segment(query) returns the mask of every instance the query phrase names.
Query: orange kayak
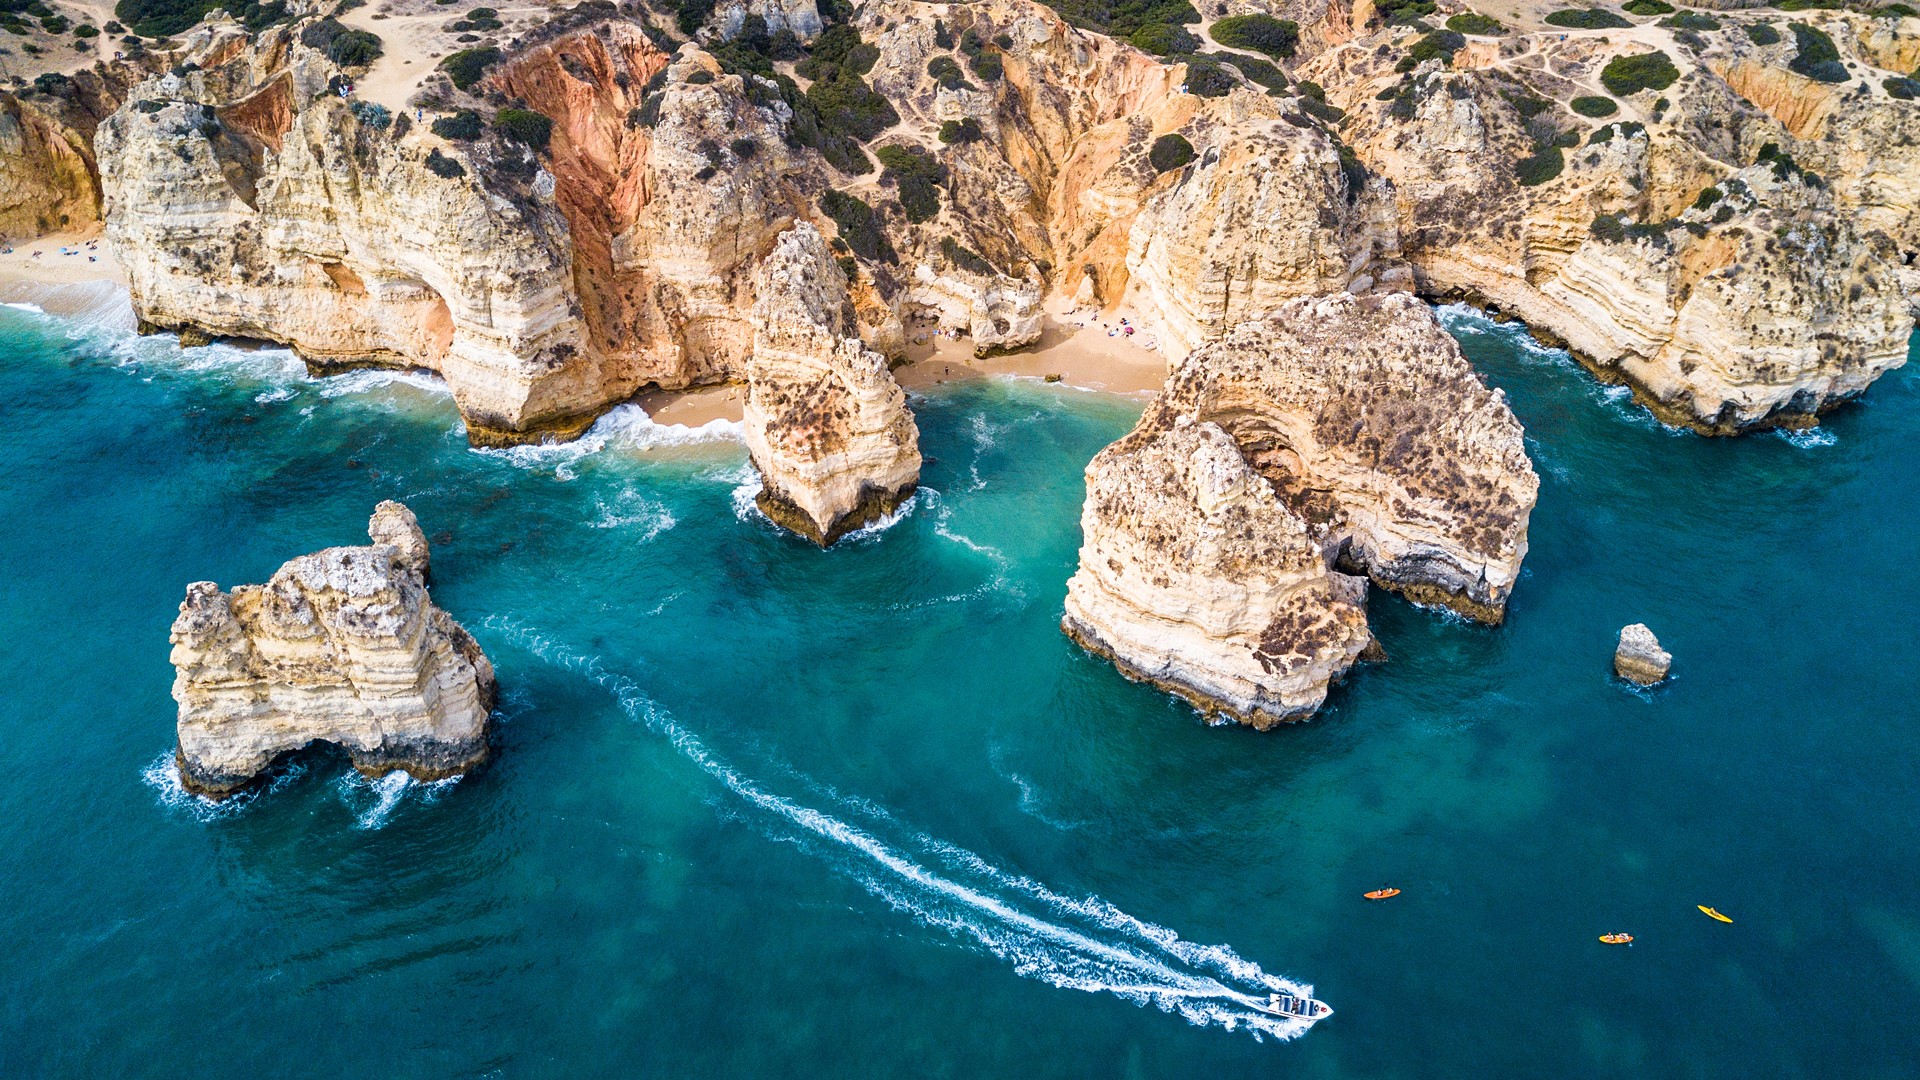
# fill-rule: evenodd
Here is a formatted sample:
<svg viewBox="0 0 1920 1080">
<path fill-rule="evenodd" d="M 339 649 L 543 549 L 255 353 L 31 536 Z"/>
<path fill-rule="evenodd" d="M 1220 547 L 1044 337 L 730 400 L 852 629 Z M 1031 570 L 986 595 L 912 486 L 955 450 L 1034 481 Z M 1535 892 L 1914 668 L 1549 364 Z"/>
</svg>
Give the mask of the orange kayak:
<svg viewBox="0 0 1920 1080">
<path fill-rule="evenodd" d="M 1364 897 L 1369 900 L 1375 901 L 1384 900 L 1399 895 L 1402 891 L 1397 888 L 1384 888 L 1377 890 L 1365 893 Z"/>
<path fill-rule="evenodd" d="M 1623 932 L 1601 935 L 1598 940 L 1603 943 L 1611 945 L 1630 945 L 1634 939 L 1632 935 Z"/>
</svg>

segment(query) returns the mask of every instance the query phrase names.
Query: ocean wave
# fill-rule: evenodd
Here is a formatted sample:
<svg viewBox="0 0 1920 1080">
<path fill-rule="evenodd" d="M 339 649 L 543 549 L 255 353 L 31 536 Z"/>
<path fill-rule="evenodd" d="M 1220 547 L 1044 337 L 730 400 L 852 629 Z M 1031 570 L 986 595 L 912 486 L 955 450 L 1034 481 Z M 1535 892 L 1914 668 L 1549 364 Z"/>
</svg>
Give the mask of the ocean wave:
<svg viewBox="0 0 1920 1080">
<path fill-rule="evenodd" d="M 174 751 L 170 748 L 146 766 L 141 773 L 143 782 L 154 790 L 161 805 L 171 811 L 183 812 L 204 823 L 230 818 L 240 813 L 263 795 L 278 791 L 307 771 L 305 764 L 297 761 L 286 763 L 275 768 L 264 785 L 254 785 L 218 801 L 190 792 L 185 788 Z"/>
<path fill-rule="evenodd" d="M 1255 1009 L 1269 991 L 1310 995 L 1313 988 L 1267 973 L 1226 946 L 1189 943 L 1170 929 L 1139 919 L 1098 896 L 1074 897 L 1060 894 L 1025 876 L 1003 871 L 970 851 L 923 834 L 910 834 L 890 844 L 879 833 L 895 823 L 885 810 L 857 800 L 839 800 L 868 821 L 859 825 L 770 791 L 718 756 L 628 677 L 606 669 L 598 657 L 582 653 L 511 617 L 491 616 L 482 623 L 515 646 L 561 669 L 572 671 L 607 690 L 629 717 L 664 738 L 681 754 L 739 800 L 731 809 L 775 840 L 792 840 L 893 908 L 1009 963 L 1017 974 L 1061 988 L 1110 994 L 1179 1015 L 1196 1025 L 1248 1031 L 1257 1037 L 1294 1038 L 1309 1025 Z"/>
<path fill-rule="evenodd" d="M 647 542 L 677 525 L 677 518 L 666 505 L 650 499 L 629 487 L 615 494 L 610 501 L 606 498 L 595 498 L 598 517 L 588 523 L 590 528 L 631 530 L 637 533 L 639 542 Z"/>
<path fill-rule="evenodd" d="M 354 770 L 343 773 L 334 784 L 342 800 L 355 815 L 355 827 L 361 830 L 378 830 L 386 825 L 395 811 L 409 795 L 425 804 L 433 803 L 460 781 L 458 776 L 431 781 L 419 781 L 403 770 L 397 769 L 376 778 L 369 778 Z"/>
<path fill-rule="evenodd" d="M 492 457 L 522 468 L 564 467 L 610 448 L 641 452 L 671 447 L 743 441 L 743 425 L 737 421 L 715 419 L 696 427 L 658 423 L 639 405 L 623 403 L 599 417 L 590 428 L 577 439 L 563 443 L 541 443 L 502 448 L 475 448 L 473 452 Z"/>
<path fill-rule="evenodd" d="M 919 488 L 889 512 L 865 525 L 844 534 L 838 542 L 854 544 L 876 540 L 891 528 L 912 515 L 920 503 L 923 492 L 929 492 L 933 489 Z"/>
<path fill-rule="evenodd" d="M 1774 428 L 1774 434 L 1795 447 L 1802 449 L 1810 449 L 1837 445 L 1838 437 L 1830 428 L 1816 427 L 1800 430 L 1790 430 L 1782 428 Z"/>
<path fill-rule="evenodd" d="M 313 380 L 320 395 L 330 399 L 403 385 L 435 395 L 451 397 L 453 392 L 443 378 L 433 373 L 415 370 L 363 369 L 336 375 L 326 376 Z"/>
</svg>

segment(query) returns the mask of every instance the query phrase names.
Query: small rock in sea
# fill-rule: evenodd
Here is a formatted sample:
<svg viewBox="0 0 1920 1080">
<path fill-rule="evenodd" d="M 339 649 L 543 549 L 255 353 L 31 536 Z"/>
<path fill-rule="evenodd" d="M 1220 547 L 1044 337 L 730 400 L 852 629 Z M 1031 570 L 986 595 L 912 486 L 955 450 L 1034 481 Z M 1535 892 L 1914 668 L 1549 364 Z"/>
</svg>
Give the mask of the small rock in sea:
<svg viewBox="0 0 1920 1080">
<path fill-rule="evenodd" d="M 1621 631 L 1614 661 L 1614 671 L 1619 677 L 1643 686 L 1658 683 L 1667 677 L 1672 661 L 1671 654 L 1662 649 L 1655 635 L 1646 625 L 1637 623 L 1624 627 Z"/>
</svg>

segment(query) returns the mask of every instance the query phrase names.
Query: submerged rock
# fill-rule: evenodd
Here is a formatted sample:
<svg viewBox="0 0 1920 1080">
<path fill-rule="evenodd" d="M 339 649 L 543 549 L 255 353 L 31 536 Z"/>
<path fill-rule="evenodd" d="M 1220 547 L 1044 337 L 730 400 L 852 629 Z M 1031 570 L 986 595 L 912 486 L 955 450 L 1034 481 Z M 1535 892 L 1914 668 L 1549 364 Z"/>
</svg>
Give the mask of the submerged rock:
<svg viewBox="0 0 1920 1080">
<path fill-rule="evenodd" d="M 1173 369 L 1161 396 L 1130 434 L 1101 453 L 1088 468 L 1080 568 L 1070 583 L 1063 629 L 1078 642 L 1113 658 L 1122 669 L 1259 728 L 1308 715 L 1368 645 L 1360 573 L 1419 602 L 1448 606 L 1471 618 L 1498 623 L 1519 570 L 1539 482 L 1524 451 L 1523 433 L 1499 391 L 1486 389 L 1425 305 L 1403 294 L 1366 298 L 1340 295 L 1292 301 L 1196 350 Z"/>
<path fill-rule="evenodd" d="M 775 522 L 823 546 L 893 510 L 916 488 L 921 461 L 917 427 L 884 357 L 866 348 L 859 335 L 845 277 L 816 227 L 803 222 L 783 233 L 756 278 L 753 353 L 748 365 L 748 397 L 742 421 L 750 456 L 764 483 L 757 504 Z"/>
<path fill-rule="evenodd" d="M 1666 678 L 1670 670 L 1672 657 L 1670 653 L 1662 649 L 1655 635 L 1646 625 L 1637 623 L 1622 628 L 1614 659 L 1614 670 L 1617 676 L 1640 685 L 1652 685 Z"/>
<path fill-rule="evenodd" d="M 178 720 L 177 758 L 184 786 L 198 793 L 220 797 L 244 787 L 280 756 L 322 740 L 342 747 L 358 770 L 375 776 L 399 769 L 425 780 L 461 774 L 486 760 L 495 682 L 493 668 L 470 634 L 430 600 L 426 589 L 427 547 L 413 514 L 399 503 L 383 502 L 369 525 L 372 546 L 331 548 L 289 561 L 264 585 L 241 586 L 226 594 L 210 581 L 190 584 L 171 633 Z"/>
</svg>

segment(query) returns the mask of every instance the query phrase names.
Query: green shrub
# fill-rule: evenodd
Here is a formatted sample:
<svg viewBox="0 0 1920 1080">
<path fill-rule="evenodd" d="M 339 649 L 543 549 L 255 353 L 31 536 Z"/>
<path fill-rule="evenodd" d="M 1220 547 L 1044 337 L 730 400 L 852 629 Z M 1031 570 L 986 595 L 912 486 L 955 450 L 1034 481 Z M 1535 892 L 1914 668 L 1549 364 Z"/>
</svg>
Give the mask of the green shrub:
<svg viewBox="0 0 1920 1080">
<path fill-rule="evenodd" d="M 371 32 L 355 29 L 348 29 L 333 40 L 326 50 L 329 58 L 336 64 L 344 68 L 370 66 L 383 54 L 382 40 Z"/>
<path fill-rule="evenodd" d="M 881 180 L 883 184 L 891 180 L 897 187 L 902 207 L 910 223 L 923 223 L 939 214 L 939 186 L 948 180 L 948 169 L 917 146 L 890 145 L 875 149 L 875 154 L 882 166 Z"/>
<path fill-rule="evenodd" d="M 263 4 L 253 0 L 119 0 L 114 9 L 116 19 L 130 27 L 133 33 L 146 38 L 156 38 L 183 32 L 198 24 L 209 12 L 225 9 L 252 32 L 289 18 L 285 0 L 276 0 Z M 53 14 L 49 10 L 34 11 L 31 4 L 24 10 L 43 16 Z"/>
<path fill-rule="evenodd" d="M 690 85 L 706 85 L 711 84 L 716 80 L 713 72 L 703 69 L 698 69 L 688 75 L 685 81 Z"/>
<path fill-rule="evenodd" d="M 527 146 L 537 152 L 544 151 L 549 145 L 553 123 L 551 119 L 536 111 L 508 106 L 495 114 L 494 127 L 504 138 Z"/>
<path fill-rule="evenodd" d="M 1152 145 L 1148 155 L 1150 164 L 1159 174 L 1181 167 L 1193 160 L 1195 152 L 1189 140 L 1177 133 L 1168 133 L 1157 138 Z"/>
<path fill-rule="evenodd" d="M 1163 23 L 1143 27 L 1133 33 L 1128 39 L 1131 44 L 1144 51 L 1162 56 L 1190 53 L 1200 46 L 1199 39 L 1179 25 Z"/>
<path fill-rule="evenodd" d="M 1623 10 L 1636 16 L 1647 17 L 1671 14 L 1676 10 L 1674 6 L 1661 0 L 1631 0 L 1622 6 Z"/>
<path fill-rule="evenodd" d="M 72 31 L 75 37 L 84 39 L 98 36 L 100 32 L 98 28 L 84 24 L 77 27 Z"/>
<path fill-rule="evenodd" d="M 1326 123 L 1332 124 L 1337 123 L 1345 117 L 1345 111 L 1322 100 L 1303 96 L 1300 100 L 1300 108 L 1309 115 Z"/>
<path fill-rule="evenodd" d="M 977 120 L 968 117 L 958 121 L 950 120 L 943 122 L 938 133 L 939 140 L 944 144 L 966 144 L 978 141 L 985 136 Z"/>
<path fill-rule="evenodd" d="M 1272 93 L 1278 94 L 1288 87 L 1288 78 L 1281 69 L 1267 60 L 1235 53 L 1214 54 L 1237 68 L 1247 80 L 1263 87 Z"/>
<path fill-rule="evenodd" d="M 1637 121 L 1621 121 L 1601 126 L 1588 138 L 1588 146 L 1610 142 L 1617 135 L 1623 139 L 1645 131 L 1644 125 Z"/>
<path fill-rule="evenodd" d="M 1598 118 L 1612 115 L 1618 111 L 1618 104 L 1612 98 L 1597 96 L 1578 96 L 1569 101 L 1569 106 L 1576 114 L 1592 118 Z"/>
<path fill-rule="evenodd" d="M 1446 22 L 1446 28 L 1458 33 L 1477 36 L 1498 36 L 1506 34 L 1505 26 L 1494 18 L 1473 11 L 1452 16 Z"/>
<path fill-rule="evenodd" d="M 1841 0 L 1779 0 L 1773 6 L 1783 11 L 1794 12 L 1806 10 L 1836 10 L 1842 7 Z"/>
<path fill-rule="evenodd" d="M 381 131 L 386 130 L 392 123 L 392 114 L 386 107 L 375 103 L 359 100 L 349 101 L 349 110 L 362 125 Z"/>
<path fill-rule="evenodd" d="M 1426 15 L 1434 14 L 1437 10 L 1437 5 L 1431 0 L 1377 0 L 1375 8 L 1383 23 L 1390 26 L 1411 24 Z"/>
<path fill-rule="evenodd" d="M 1185 55 L 1169 58 L 1170 61 L 1182 63 L 1186 69 L 1184 89 L 1188 93 L 1205 98 L 1215 98 L 1224 96 L 1229 93 L 1239 84 L 1224 66 L 1210 56 L 1202 55 Z"/>
<path fill-rule="evenodd" d="M 993 276 L 996 272 L 994 267 L 986 259 L 949 236 L 942 239 L 939 246 L 939 250 L 950 265 L 956 268 L 984 276 Z"/>
<path fill-rule="evenodd" d="M 694 36 L 712 14 L 715 6 L 715 0 L 677 0 L 675 25 L 682 34 L 690 38 Z"/>
<path fill-rule="evenodd" d="M 450 116 L 437 118 L 430 123 L 430 130 L 437 136 L 452 141 L 470 141 L 479 137 L 483 130 L 483 123 L 479 114 L 473 110 L 463 109 Z"/>
<path fill-rule="evenodd" d="M 1293 21 L 1264 14 L 1246 14 L 1219 19 L 1210 27 L 1209 34 L 1218 44 L 1235 49 L 1249 49 L 1282 59 L 1293 58 L 1296 52 L 1299 38 L 1299 25 Z"/>
<path fill-rule="evenodd" d="M 1703 211 L 1710 207 L 1724 197 L 1724 192 L 1716 186 L 1708 186 L 1698 194 L 1693 205 L 1694 209 Z"/>
<path fill-rule="evenodd" d="M 440 61 L 439 69 L 447 73 L 457 90 L 467 90 L 479 82 L 488 68 L 499 62 L 503 57 L 501 50 L 495 47 L 468 49 L 451 54 Z"/>
<path fill-rule="evenodd" d="M 1552 12 L 1545 17 L 1545 22 L 1554 26 L 1573 29 L 1615 29 L 1632 27 L 1632 22 L 1612 12 L 1597 8 L 1583 9 L 1565 9 Z"/>
<path fill-rule="evenodd" d="M 1003 63 L 998 53 L 982 52 L 968 58 L 968 66 L 974 75 L 986 82 L 998 81 L 1003 75 Z"/>
<path fill-rule="evenodd" d="M 871 206 L 858 197 L 830 189 L 821 198 L 821 210 L 836 223 L 840 237 L 854 253 L 868 259 L 896 263 L 898 256 L 880 229 Z"/>
<path fill-rule="evenodd" d="M 1465 46 L 1465 38 L 1461 33 L 1450 30 L 1433 30 L 1416 39 L 1409 48 L 1407 56 L 1417 64 L 1433 59 L 1441 59 L 1446 65 L 1451 66 L 1454 53 Z"/>
<path fill-rule="evenodd" d="M 1900 100 L 1913 100 L 1920 99 L 1920 81 L 1907 77 L 1893 77 L 1883 81 L 1883 87 L 1890 97 Z"/>
<path fill-rule="evenodd" d="M 1875 17 L 1884 18 L 1920 18 L 1920 9 L 1904 3 L 1894 3 L 1871 10 L 1870 14 Z"/>
<path fill-rule="evenodd" d="M 1781 35 L 1770 23 L 1756 23 L 1745 26 L 1745 30 L 1751 42 L 1759 46 L 1767 46 L 1775 44 L 1782 40 Z"/>
<path fill-rule="evenodd" d="M 465 176 L 465 169 L 458 161 L 442 154 L 436 147 L 429 154 L 425 163 L 427 168 L 437 176 L 450 179 Z"/>
<path fill-rule="evenodd" d="M 1797 54 L 1789 63 L 1789 69 L 1808 78 L 1825 83 L 1841 83 L 1847 81 L 1850 76 L 1840 58 L 1840 54 L 1831 37 L 1822 30 L 1802 22 L 1793 22 L 1788 26 L 1795 35 Z"/>
<path fill-rule="evenodd" d="M 1564 169 L 1564 156 L 1560 147 L 1556 145 L 1549 145 L 1539 149 L 1531 156 L 1520 161 L 1516 167 L 1516 173 L 1522 186 L 1536 186 L 1556 178 Z"/>
<path fill-rule="evenodd" d="M 1695 31 L 1715 31 L 1721 29 L 1723 24 L 1716 18 L 1703 12 L 1683 11 L 1661 20 L 1658 25 L 1668 28 Z"/>
<path fill-rule="evenodd" d="M 759 154 L 761 147 L 757 141 L 748 137 L 739 137 L 729 141 L 728 148 L 737 160 L 741 162 L 750 161 Z"/>
<path fill-rule="evenodd" d="M 821 124 L 828 132 L 866 141 L 898 123 L 900 118 L 885 97 L 873 91 L 861 76 L 845 67 L 835 67 L 831 73 L 815 81 L 806 92 L 806 99 L 813 105 Z"/>
<path fill-rule="evenodd" d="M 1665 52 L 1655 51 L 1647 53 L 1615 57 L 1606 65 L 1601 74 L 1602 85 L 1616 97 L 1625 97 L 1642 90 L 1663 90 L 1672 85 L 1679 77 L 1679 72 Z"/>
<path fill-rule="evenodd" d="M 946 55 L 937 55 L 928 61 L 927 72 L 941 88 L 952 90 L 968 87 L 959 64 L 951 57 Z"/>
</svg>

